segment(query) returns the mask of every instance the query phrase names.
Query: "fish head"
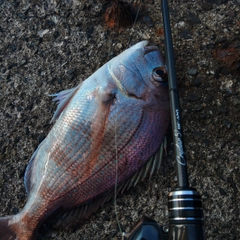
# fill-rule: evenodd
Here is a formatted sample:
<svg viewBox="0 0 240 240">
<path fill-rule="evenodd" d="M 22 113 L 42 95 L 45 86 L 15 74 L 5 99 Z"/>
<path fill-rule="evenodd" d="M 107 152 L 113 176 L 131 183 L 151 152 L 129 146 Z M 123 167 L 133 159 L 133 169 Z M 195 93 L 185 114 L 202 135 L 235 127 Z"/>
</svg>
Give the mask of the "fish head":
<svg viewBox="0 0 240 240">
<path fill-rule="evenodd" d="M 120 91 L 126 95 L 134 97 L 146 101 L 155 99 L 166 100 L 168 99 L 168 87 L 167 69 L 166 65 L 161 54 L 156 46 L 148 46 L 148 41 L 143 41 L 134 45 L 120 54 L 109 62 L 108 68 L 111 76 L 113 80 L 116 84 Z"/>
</svg>

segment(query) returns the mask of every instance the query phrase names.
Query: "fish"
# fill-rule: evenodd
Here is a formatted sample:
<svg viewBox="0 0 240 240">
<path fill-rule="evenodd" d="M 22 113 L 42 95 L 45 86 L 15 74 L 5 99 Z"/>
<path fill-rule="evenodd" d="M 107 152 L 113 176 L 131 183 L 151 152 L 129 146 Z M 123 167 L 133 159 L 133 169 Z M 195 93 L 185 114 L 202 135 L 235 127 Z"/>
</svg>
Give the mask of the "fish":
<svg viewBox="0 0 240 240">
<path fill-rule="evenodd" d="M 117 185 L 117 193 L 121 192 L 145 178 L 147 173 L 152 174 L 153 170 L 159 169 L 160 157 L 165 136 L 170 122 L 170 113 L 167 78 L 167 68 L 157 46 L 149 46 L 147 41 L 141 41 L 121 53 L 105 64 L 84 81 L 74 88 L 54 94 L 54 101 L 58 103 L 56 111 L 52 119 L 53 125 L 48 135 L 40 144 L 32 156 L 25 172 L 24 181 L 27 194 L 27 202 L 21 211 L 15 215 L 0 218 L 0 240 L 7 240 L 13 239 L 22 240 L 36 240 L 38 230 L 42 223 L 56 212 L 62 211 L 70 214 L 73 208 L 78 209 L 78 217 L 86 219 L 113 195 L 113 190 Z"/>
</svg>

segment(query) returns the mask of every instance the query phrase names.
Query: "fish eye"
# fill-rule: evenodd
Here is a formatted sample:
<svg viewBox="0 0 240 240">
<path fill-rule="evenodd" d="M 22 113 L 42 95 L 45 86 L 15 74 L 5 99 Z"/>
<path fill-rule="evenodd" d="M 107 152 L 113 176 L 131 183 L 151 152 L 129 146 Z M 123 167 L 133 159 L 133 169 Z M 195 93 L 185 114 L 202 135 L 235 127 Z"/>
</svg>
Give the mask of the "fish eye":
<svg viewBox="0 0 240 240">
<path fill-rule="evenodd" d="M 153 71 L 153 79 L 159 82 L 166 82 L 168 79 L 168 77 L 166 69 L 163 67 L 158 67 L 157 69 L 156 67 Z"/>
</svg>

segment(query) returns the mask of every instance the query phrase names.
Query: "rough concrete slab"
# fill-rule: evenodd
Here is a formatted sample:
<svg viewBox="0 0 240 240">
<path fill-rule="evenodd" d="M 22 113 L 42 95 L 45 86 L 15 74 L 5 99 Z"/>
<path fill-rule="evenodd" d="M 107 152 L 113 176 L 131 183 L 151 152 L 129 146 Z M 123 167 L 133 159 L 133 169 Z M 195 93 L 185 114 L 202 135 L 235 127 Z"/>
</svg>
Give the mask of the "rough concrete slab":
<svg viewBox="0 0 240 240">
<path fill-rule="evenodd" d="M 118 30 L 107 28 L 104 16 L 108 1 L 99 0 L 41 1 L 25 1 L 4 0 L 0 2 L 0 136 L 0 216 L 15 214 L 25 205 L 26 197 L 23 181 L 24 171 L 33 152 L 52 127 L 50 123 L 55 107 L 48 95 L 77 85 L 107 61 L 132 44 L 144 39 L 148 39 L 158 45 L 164 54 L 164 40 L 160 5 L 158 1 L 147 0 L 142 2 L 140 13 L 135 24 Z M 239 205 L 240 195 L 240 174 L 239 170 L 240 140 L 240 74 L 239 70 L 240 2 L 236 0 L 232 1 L 189 1 L 171 1 L 171 19 L 177 71 L 183 118 L 183 124 L 191 185 L 197 188 L 202 195 L 206 225 L 206 234 L 208 239 L 240 239 Z M 171 189 L 176 186 L 176 181 L 171 134 L 169 129 L 168 140 L 168 152 L 163 161 L 161 171 L 150 180 L 139 184 L 117 199 L 119 219 L 123 230 L 128 232 L 142 215 L 147 215 L 162 223 L 167 223 L 167 195 Z M 45 223 L 41 228 L 37 239 L 72 239 L 120 239 L 113 204 L 111 200 L 90 217 L 85 223 L 70 231 L 58 230 Z M 228 48 L 234 43 L 234 53 L 229 61 L 222 51 Z M 133 1 L 133 7 L 137 11 L 141 1 Z M 228 64 L 231 60 L 235 64 Z"/>
</svg>

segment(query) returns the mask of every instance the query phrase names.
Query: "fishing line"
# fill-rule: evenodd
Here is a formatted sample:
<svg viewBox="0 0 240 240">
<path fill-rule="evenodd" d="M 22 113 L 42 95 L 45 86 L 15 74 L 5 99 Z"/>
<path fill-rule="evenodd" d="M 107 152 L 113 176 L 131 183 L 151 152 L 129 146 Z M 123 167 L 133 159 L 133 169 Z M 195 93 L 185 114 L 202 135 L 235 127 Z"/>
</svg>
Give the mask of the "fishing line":
<svg viewBox="0 0 240 240">
<path fill-rule="evenodd" d="M 116 217 L 117 224 L 120 232 L 122 236 L 122 230 L 121 228 L 119 219 L 117 209 L 117 196 L 118 178 L 118 154 L 117 137 L 117 120 L 118 114 L 117 116 L 118 110 L 117 100 L 115 98 L 116 108 L 116 115 L 114 121 L 114 134 L 115 152 L 115 168 L 116 174 L 115 179 L 114 196 L 114 209 Z"/>
<path fill-rule="evenodd" d="M 140 10 L 142 5 L 142 0 L 140 0 L 140 4 L 137 11 L 134 21 L 132 26 L 132 30 L 134 27 L 136 22 L 139 15 Z M 130 35 L 128 42 L 128 47 L 130 47 L 130 44 L 132 36 Z"/>
<path fill-rule="evenodd" d="M 137 20 L 140 10 L 140 9 L 142 5 L 142 0 L 140 0 L 140 4 L 135 18 L 132 28 L 133 28 Z"/>
</svg>

